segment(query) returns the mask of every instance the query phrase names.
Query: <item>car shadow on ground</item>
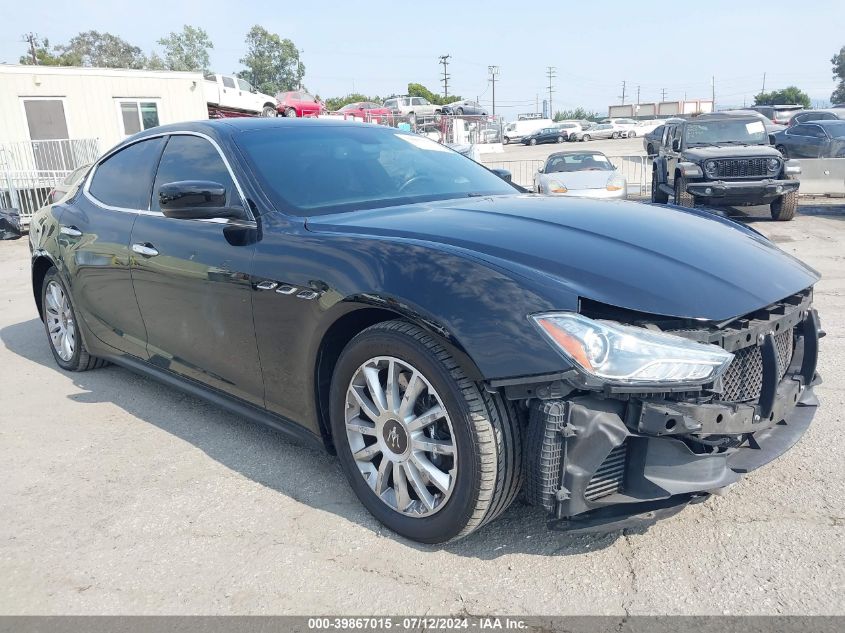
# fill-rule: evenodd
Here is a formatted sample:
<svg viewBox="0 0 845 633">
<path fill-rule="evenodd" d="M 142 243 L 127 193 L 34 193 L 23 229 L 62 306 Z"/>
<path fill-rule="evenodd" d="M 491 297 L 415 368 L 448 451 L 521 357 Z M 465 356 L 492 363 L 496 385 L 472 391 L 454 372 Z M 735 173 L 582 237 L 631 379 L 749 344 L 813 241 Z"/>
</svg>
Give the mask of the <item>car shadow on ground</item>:
<svg viewBox="0 0 845 633">
<path fill-rule="evenodd" d="M 643 533 L 643 529 L 577 535 L 547 530 L 545 512 L 518 501 L 500 518 L 465 539 L 442 546 L 426 546 L 402 538 L 378 523 L 364 508 L 351 491 L 335 458 L 327 453 L 300 445 L 278 432 L 229 413 L 200 399 L 114 365 L 88 372 L 64 372 L 55 365 L 40 320 L 32 319 L 0 329 L 0 340 L 12 352 L 30 361 L 66 374 L 80 391 L 67 397 L 79 404 L 112 403 L 133 416 L 191 444 L 224 466 L 264 486 L 315 509 L 331 513 L 419 551 L 446 551 L 457 555 L 482 559 L 494 559 L 505 554 L 577 555 L 611 546 L 622 534 Z"/>
<path fill-rule="evenodd" d="M 720 209 L 707 209 L 714 212 L 721 213 L 731 219 L 746 223 L 766 223 L 781 224 L 788 226 L 789 222 L 779 222 L 772 219 L 768 206 L 753 206 L 751 207 L 731 207 Z M 824 217 L 839 220 L 845 220 L 845 201 L 841 204 L 820 204 L 804 203 L 799 206 L 796 213 L 796 218 L 804 215 Z"/>
</svg>

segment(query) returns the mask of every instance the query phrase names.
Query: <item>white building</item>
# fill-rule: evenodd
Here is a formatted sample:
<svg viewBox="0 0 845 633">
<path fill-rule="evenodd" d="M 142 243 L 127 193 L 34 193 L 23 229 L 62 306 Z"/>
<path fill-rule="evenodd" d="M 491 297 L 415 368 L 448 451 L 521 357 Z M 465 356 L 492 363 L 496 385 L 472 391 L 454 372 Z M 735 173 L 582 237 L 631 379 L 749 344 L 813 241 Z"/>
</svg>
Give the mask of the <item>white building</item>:
<svg viewBox="0 0 845 633">
<path fill-rule="evenodd" d="M 132 134 L 158 125 L 209 118 L 201 73 L 120 69 L 13 65 L 0 64 L 0 208 L 9 206 L 19 208 L 23 217 L 44 204 L 51 187 L 77 167 L 92 162 L 100 154 Z"/>
<path fill-rule="evenodd" d="M 127 136 L 156 125 L 208 118 L 201 73 L 95 68 L 11 65 L 0 65 L 0 142 L 98 138 L 104 151 Z"/>
</svg>

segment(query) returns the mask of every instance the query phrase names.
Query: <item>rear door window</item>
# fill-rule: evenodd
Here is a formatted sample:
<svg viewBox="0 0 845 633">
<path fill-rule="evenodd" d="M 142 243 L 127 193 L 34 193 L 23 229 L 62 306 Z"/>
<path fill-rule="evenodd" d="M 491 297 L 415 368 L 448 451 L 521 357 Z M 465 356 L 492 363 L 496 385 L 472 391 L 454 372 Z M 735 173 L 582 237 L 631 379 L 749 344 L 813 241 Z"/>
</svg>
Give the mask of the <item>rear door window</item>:
<svg viewBox="0 0 845 633">
<path fill-rule="evenodd" d="M 88 193 L 102 204 L 120 209 L 139 210 L 147 210 L 149 206 L 151 188 L 156 165 L 164 145 L 164 137 L 159 137 L 135 143 L 115 153 L 98 165 L 88 188 Z"/>
<path fill-rule="evenodd" d="M 222 80 L 224 87 L 231 88 L 235 88 L 235 82 L 233 78 L 228 76 L 224 76 L 223 75 Z"/>
</svg>

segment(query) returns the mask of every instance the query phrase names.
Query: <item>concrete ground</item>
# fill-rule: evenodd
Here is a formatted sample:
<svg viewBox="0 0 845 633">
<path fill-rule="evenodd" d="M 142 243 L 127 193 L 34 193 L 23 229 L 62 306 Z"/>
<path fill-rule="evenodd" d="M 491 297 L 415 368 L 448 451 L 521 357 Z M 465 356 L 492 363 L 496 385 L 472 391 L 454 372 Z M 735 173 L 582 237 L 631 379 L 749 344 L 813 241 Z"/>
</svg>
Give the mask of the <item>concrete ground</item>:
<svg viewBox="0 0 845 633">
<path fill-rule="evenodd" d="M 65 373 L 55 367 L 30 294 L 26 241 L 0 242 L 0 603 L 1 614 L 575 614 L 845 614 L 845 429 L 842 422 L 845 403 L 845 207 L 807 207 L 792 223 L 770 223 L 764 210 L 744 220 L 823 273 L 815 296 L 828 336 L 822 341 L 820 411 L 804 439 L 781 459 L 745 478 L 724 497 L 714 497 L 644 531 L 580 537 L 546 531 L 542 512 L 516 504 L 499 521 L 462 541 L 445 547 L 420 546 L 393 535 L 372 519 L 352 495 L 335 460 L 162 385 L 113 366 L 85 373 Z"/>
</svg>

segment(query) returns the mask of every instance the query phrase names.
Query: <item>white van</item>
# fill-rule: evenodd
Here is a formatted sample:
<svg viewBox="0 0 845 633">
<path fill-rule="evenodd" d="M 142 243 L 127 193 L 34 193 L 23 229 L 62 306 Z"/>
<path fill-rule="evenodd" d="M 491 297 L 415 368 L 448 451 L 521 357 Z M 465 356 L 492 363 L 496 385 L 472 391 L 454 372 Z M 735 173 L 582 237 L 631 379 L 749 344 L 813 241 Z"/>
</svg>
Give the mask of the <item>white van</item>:
<svg viewBox="0 0 845 633">
<path fill-rule="evenodd" d="M 554 122 L 550 119 L 546 118 L 532 119 L 512 121 L 505 126 L 503 134 L 503 140 L 504 144 L 514 141 L 518 141 L 527 136 L 541 129 L 554 126 Z"/>
</svg>

